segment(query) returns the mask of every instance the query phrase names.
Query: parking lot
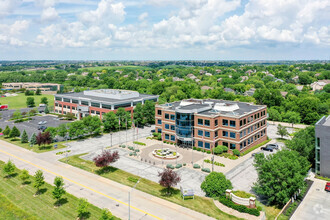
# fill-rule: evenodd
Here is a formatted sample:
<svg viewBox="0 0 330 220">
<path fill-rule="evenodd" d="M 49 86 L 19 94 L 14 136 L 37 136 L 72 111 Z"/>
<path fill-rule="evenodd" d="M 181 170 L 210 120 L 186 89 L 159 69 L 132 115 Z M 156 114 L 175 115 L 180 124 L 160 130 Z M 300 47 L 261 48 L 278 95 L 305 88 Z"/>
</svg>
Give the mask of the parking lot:
<svg viewBox="0 0 330 220">
<path fill-rule="evenodd" d="M 21 133 L 22 133 L 25 129 L 29 137 L 34 133 L 38 133 L 39 132 L 38 127 L 38 123 L 42 121 L 47 121 L 47 123 L 43 126 L 50 127 L 57 127 L 61 124 L 65 123 L 69 123 L 71 121 L 62 120 L 58 120 L 57 116 L 48 115 L 42 116 L 35 116 L 31 117 L 32 119 L 33 120 L 18 123 L 14 123 L 14 121 L 8 121 L 15 110 L 10 110 L 1 112 L 2 114 L 2 119 L 0 119 L 0 128 L 4 129 L 7 125 L 11 128 L 15 126 L 19 129 Z M 22 111 L 29 111 L 29 109 L 25 109 Z"/>
</svg>

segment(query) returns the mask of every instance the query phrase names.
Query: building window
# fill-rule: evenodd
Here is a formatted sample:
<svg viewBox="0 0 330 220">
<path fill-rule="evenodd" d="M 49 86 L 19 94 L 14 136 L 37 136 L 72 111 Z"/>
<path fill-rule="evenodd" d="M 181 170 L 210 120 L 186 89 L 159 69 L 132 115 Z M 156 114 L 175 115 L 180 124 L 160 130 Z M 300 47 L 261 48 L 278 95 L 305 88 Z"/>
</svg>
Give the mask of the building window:
<svg viewBox="0 0 330 220">
<path fill-rule="evenodd" d="M 240 151 L 243 147 L 243 143 L 240 143 Z"/>
<path fill-rule="evenodd" d="M 98 111 L 95 112 L 97 113 L 95 114 L 100 115 L 100 112 Z"/>
<path fill-rule="evenodd" d="M 169 124 L 165 124 L 165 129 L 169 129 Z"/>
<path fill-rule="evenodd" d="M 240 127 L 244 126 L 243 125 L 243 120 L 240 120 Z"/>
<path fill-rule="evenodd" d="M 320 147 L 320 139 L 321 138 L 317 137 L 316 142 L 317 145 L 315 146 Z"/>
<path fill-rule="evenodd" d="M 246 119 L 243 119 L 243 125 L 247 124 L 246 123 Z"/>
<path fill-rule="evenodd" d="M 175 130 L 175 126 L 173 125 L 171 125 L 171 130 L 175 131 L 173 130 Z"/>
<path fill-rule="evenodd" d="M 236 127 L 236 121 L 232 121 L 231 119 L 230 123 L 230 127 Z"/>
<path fill-rule="evenodd" d="M 198 141 L 198 147 L 204 148 L 203 147 L 203 142 L 202 141 Z"/>
<path fill-rule="evenodd" d="M 215 126 L 218 126 L 218 120 L 216 118 L 215 122 Z"/>
<path fill-rule="evenodd" d="M 210 126 L 210 120 L 205 120 L 205 126 Z"/>
<path fill-rule="evenodd" d="M 157 132 L 160 133 L 162 133 L 162 129 L 158 128 Z"/>
<path fill-rule="evenodd" d="M 91 110 L 91 114 L 95 114 L 95 111 L 93 110 Z"/>
<path fill-rule="evenodd" d="M 157 114 L 160 115 L 162 115 L 162 111 L 161 110 L 157 110 Z"/>
<path fill-rule="evenodd" d="M 209 131 L 205 131 L 205 137 L 210 137 L 210 132 Z"/>
<path fill-rule="evenodd" d="M 165 134 L 165 139 L 168 140 L 169 140 L 169 134 Z"/>
<path fill-rule="evenodd" d="M 250 134 L 250 128 L 248 128 L 248 134 Z"/>
<path fill-rule="evenodd" d="M 250 145 L 250 139 L 248 139 L 248 145 Z"/>
<path fill-rule="evenodd" d="M 171 141 L 175 141 L 175 136 L 173 135 L 171 135 Z"/>
<path fill-rule="evenodd" d="M 215 131 L 215 137 L 218 137 L 218 131 Z"/>
<path fill-rule="evenodd" d="M 228 120 L 224 119 L 222 121 L 222 125 L 224 126 L 228 126 Z"/>
<path fill-rule="evenodd" d="M 165 119 L 169 119 L 169 114 L 167 113 L 165 113 Z"/>
<path fill-rule="evenodd" d="M 243 132 L 241 130 L 240 134 L 240 138 L 244 137 L 243 136 Z"/>
<path fill-rule="evenodd" d="M 228 132 L 227 131 L 223 131 L 222 134 L 223 137 L 228 137 Z"/>
<path fill-rule="evenodd" d="M 78 104 L 80 102 L 78 100 L 72 99 L 72 103 Z"/>
<path fill-rule="evenodd" d="M 198 119 L 198 125 L 203 125 L 203 119 Z"/>
<path fill-rule="evenodd" d="M 203 136 L 203 131 L 202 130 L 198 130 L 198 136 Z"/>
<path fill-rule="evenodd" d="M 173 114 L 170 115 L 171 120 L 175 120 L 175 115 Z"/>
<path fill-rule="evenodd" d="M 158 121 L 157 121 L 160 126 L 162 123 L 162 122 L 159 118 Z"/>
<path fill-rule="evenodd" d="M 231 150 L 236 149 L 236 144 L 230 143 L 230 148 Z"/>
<path fill-rule="evenodd" d="M 207 143 L 206 141 L 205 145 L 205 149 L 210 149 L 210 143 Z"/>
<path fill-rule="evenodd" d="M 100 103 L 91 102 L 91 106 L 96 107 L 100 108 L 98 107 L 100 107 Z"/>
<path fill-rule="evenodd" d="M 230 132 L 230 138 L 234 138 L 235 140 L 236 136 L 236 133 L 234 132 Z"/>
<path fill-rule="evenodd" d="M 228 143 L 227 142 L 223 142 L 222 145 L 228 147 Z"/>
<path fill-rule="evenodd" d="M 63 101 L 66 102 L 70 103 L 70 99 L 68 98 L 63 98 Z"/>
<path fill-rule="evenodd" d="M 55 97 L 55 100 L 58 101 L 62 101 L 62 98 L 60 97 Z"/>
</svg>

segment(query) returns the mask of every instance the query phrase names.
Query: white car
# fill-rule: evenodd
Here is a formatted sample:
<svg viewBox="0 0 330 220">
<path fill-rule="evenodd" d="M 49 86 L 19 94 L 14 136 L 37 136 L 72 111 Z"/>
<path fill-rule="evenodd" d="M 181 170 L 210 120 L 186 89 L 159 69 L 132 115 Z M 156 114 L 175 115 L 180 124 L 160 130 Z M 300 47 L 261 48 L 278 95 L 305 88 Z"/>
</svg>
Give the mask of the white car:
<svg viewBox="0 0 330 220">
<path fill-rule="evenodd" d="M 42 121 L 38 122 L 38 125 L 43 125 L 47 123 L 47 121 Z"/>
</svg>

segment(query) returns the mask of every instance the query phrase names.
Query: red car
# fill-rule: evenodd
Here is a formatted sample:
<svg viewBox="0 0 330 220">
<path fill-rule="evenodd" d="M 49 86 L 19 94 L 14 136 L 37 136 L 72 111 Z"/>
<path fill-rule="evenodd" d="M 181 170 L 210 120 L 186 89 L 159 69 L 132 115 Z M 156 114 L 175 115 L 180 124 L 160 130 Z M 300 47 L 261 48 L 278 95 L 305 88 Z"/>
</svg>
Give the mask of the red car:
<svg viewBox="0 0 330 220">
<path fill-rule="evenodd" d="M 330 182 L 327 182 L 325 186 L 325 191 L 330 192 Z"/>
</svg>

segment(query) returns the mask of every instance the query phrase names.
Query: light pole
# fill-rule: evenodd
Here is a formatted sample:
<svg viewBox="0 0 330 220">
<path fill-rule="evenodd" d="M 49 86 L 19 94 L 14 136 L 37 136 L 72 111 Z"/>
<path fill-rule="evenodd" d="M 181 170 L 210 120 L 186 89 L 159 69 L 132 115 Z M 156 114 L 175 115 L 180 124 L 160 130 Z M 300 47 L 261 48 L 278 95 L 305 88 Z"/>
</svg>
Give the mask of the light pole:
<svg viewBox="0 0 330 220">
<path fill-rule="evenodd" d="M 126 117 L 126 148 L 127 146 L 127 141 L 128 143 L 127 138 L 127 114 Z"/>
<path fill-rule="evenodd" d="M 112 147 L 112 134 L 113 134 L 111 130 L 110 134 L 111 138 L 111 149 Z"/>
<path fill-rule="evenodd" d="M 129 211 L 128 209 L 129 214 L 128 219 L 130 220 L 130 195 L 133 189 L 136 188 L 136 187 L 139 182 L 141 178 L 141 176 L 138 181 L 136 183 L 128 193 L 128 205 Z"/>
</svg>

